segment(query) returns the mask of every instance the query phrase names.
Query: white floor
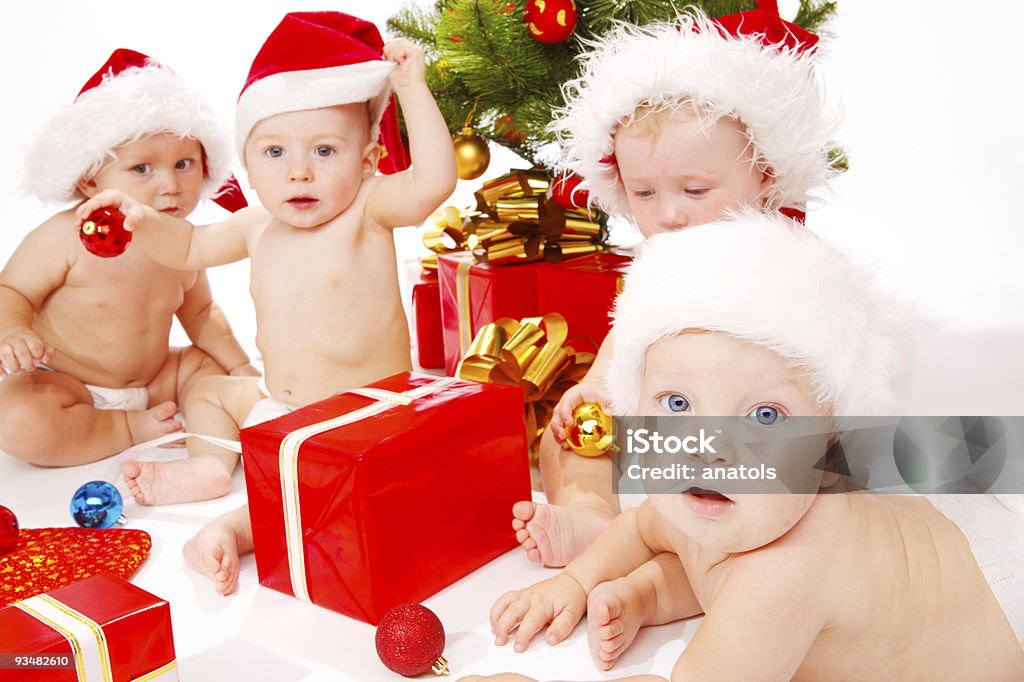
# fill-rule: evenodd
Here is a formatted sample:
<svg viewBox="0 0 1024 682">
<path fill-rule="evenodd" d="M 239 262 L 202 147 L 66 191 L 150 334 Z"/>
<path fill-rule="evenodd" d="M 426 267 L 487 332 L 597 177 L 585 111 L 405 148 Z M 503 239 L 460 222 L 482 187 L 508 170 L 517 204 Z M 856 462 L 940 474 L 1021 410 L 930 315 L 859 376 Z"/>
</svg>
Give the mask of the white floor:
<svg viewBox="0 0 1024 682">
<path fill-rule="evenodd" d="M 243 561 L 238 593 L 225 598 L 217 594 L 208 580 L 184 567 L 181 547 L 206 521 L 243 503 L 241 471 L 232 494 L 217 501 L 150 508 L 126 502 L 127 527 L 147 530 L 154 541 L 151 553 L 131 582 L 169 601 L 181 680 L 195 682 L 222 680 L 329 682 L 359 682 L 400 679 L 378 662 L 374 646 L 374 627 L 259 586 L 253 556 Z M 618 675 L 603 675 L 591 663 L 583 624 L 562 646 L 550 647 L 539 638 L 525 654 L 515 654 L 510 647 L 495 648 L 487 619 L 489 607 L 504 591 L 526 586 L 555 573 L 529 563 L 518 550 L 509 552 L 423 603 L 437 614 L 447 630 L 445 654 L 454 676 L 514 670 L 542 679 L 604 679 Z M 116 459 L 66 469 L 38 469 L 0 453 L 0 503 L 14 510 L 24 528 L 73 525 L 68 508 L 73 491 L 83 482 L 98 479 L 116 481 L 118 466 Z M 698 620 L 648 629 L 616 669 L 617 674 L 667 673 L 696 629 Z M 162 450 L 145 458 L 178 457 L 182 449 Z M 443 521 L 438 520 L 439 550 L 443 552 Z"/>
</svg>

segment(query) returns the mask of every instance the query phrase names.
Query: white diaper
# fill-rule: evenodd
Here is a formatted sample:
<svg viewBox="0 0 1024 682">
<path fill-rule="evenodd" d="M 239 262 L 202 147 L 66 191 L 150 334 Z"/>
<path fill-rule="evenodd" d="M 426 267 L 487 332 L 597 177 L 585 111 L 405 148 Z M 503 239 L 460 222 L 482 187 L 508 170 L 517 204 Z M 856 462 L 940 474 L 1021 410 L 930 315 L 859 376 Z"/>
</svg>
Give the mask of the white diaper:
<svg viewBox="0 0 1024 682">
<path fill-rule="evenodd" d="M 144 410 L 148 407 L 149 399 L 147 387 L 112 388 L 83 384 L 92 396 L 94 408 L 101 410 L 124 410 L 139 411 Z M 53 373 L 53 369 L 41 363 L 36 363 L 36 368 Z"/>
<path fill-rule="evenodd" d="M 968 541 L 977 562 L 991 589 L 1002 608 L 1019 640 L 1024 644 L 1024 516 L 1019 511 L 1020 496 L 981 494 L 933 494 L 925 496 L 939 511 L 957 525 Z"/>
<path fill-rule="evenodd" d="M 261 392 L 265 397 L 255 404 L 243 423 L 243 429 L 290 413 L 299 408 L 297 406 L 285 403 L 271 397 L 265 383 L 265 381 L 262 377 L 259 381 L 259 388 Z"/>
<path fill-rule="evenodd" d="M 92 396 L 94 408 L 101 410 L 123 410 L 140 411 L 146 409 L 149 401 L 148 390 L 144 387 L 110 388 L 84 384 Z"/>
</svg>

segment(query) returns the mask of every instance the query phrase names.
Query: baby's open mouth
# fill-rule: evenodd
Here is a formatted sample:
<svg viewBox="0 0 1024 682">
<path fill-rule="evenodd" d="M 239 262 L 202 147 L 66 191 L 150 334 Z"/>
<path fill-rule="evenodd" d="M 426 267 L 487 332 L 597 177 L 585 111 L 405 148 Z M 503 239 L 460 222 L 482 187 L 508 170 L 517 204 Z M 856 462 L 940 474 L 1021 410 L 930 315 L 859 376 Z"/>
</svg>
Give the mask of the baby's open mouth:
<svg viewBox="0 0 1024 682">
<path fill-rule="evenodd" d="M 286 202 L 298 208 L 307 208 L 311 206 L 317 202 L 317 199 L 310 197 L 295 197 Z"/>
<path fill-rule="evenodd" d="M 735 503 L 728 497 L 714 490 L 695 487 L 690 487 L 683 494 L 683 498 L 690 510 L 700 516 L 708 518 L 724 516 L 733 508 Z"/>
<path fill-rule="evenodd" d="M 706 501 L 723 502 L 732 502 L 732 500 L 726 496 L 714 490 L 699 488 L 701 487 L 690 487 L 683 493 L 694 496 Z"/>
</svg>

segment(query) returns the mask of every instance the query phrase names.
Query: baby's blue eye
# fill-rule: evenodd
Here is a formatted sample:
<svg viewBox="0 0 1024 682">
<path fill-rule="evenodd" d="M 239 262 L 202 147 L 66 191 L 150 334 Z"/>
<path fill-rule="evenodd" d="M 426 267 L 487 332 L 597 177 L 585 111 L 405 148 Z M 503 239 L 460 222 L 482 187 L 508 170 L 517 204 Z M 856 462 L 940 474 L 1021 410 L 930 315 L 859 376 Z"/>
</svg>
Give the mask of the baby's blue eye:
<svg viewBox="0 0 1024 682">
<path fill-rule="evenodd" d="M 276 146 L 271 146 L 264 151 L 265 155 L 271 158 L 278 158 L 283 156 L 284 151 L 282 147 Z"/>
<path fill-rule="evenodd" d="M 763 405 L 755 408 L 750 417 L 754 418 L 759 424 L 766 426 L 771 426 L 785 419 L 777 408 L 767 405 Z"/>
<path fill-rule="evenodd" d="M 181 159 L 176 163 L 175 168 L 178 170 L 186 170 L 192 167 L 193 163 L 194 163 L 192 159 Z"/>
<path fill-rule="evenodd" d="M 315 152 L 317 156 L 327 157 L 333 154 L 335 150 L 331 147 L 326 145 L 323 145 L 316 147 Z"/>
<path fill-rule="evenodd" d="M 634 196 L 638 198 L 648 198 L 653 196 L 654 192 L 649 190 L 637 190 L 633 192 Z"/>
<path fill-rule="evenodd" d="M 140 174 L 146 174 L 151 172 L 152 168 L 151 164 L 137 164 L 131 168 L 131 171 Z"/>
<path fill-rule="evenodd" d="M 693 189 L 686 189 L 686 194 L 690 196 L 699 197 L 704 195 L 710 190 L 707 188 L 697 188 Z"/>
<path fill-rule="evenodd" d="M 676 393 L 662 395 L 658 398 L 659 404 L 667 411 L 678 413 L 685 412 L 690 409 L 690 405 L 688 401 L 683 395 Z"/>
</svg>

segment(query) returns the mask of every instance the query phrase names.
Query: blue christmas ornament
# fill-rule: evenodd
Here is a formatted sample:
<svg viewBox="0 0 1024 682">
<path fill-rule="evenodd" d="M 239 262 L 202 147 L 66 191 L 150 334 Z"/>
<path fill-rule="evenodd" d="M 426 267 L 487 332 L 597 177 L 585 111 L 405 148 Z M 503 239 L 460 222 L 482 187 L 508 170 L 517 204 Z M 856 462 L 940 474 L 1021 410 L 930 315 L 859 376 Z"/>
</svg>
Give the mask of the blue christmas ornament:
<svg viewBox="0 0 1024 682">
<path fill-rule="evenodd" d="M 126 518 L 122 515 L 123 503 L 121 495 L 113 485 L 104 481 L 91 481 L 78 488 L 72 498 L 70 508 L 72 516 L 77 524 L 82 527 L 106 529 L 124 522 Z"/>
</svg>

